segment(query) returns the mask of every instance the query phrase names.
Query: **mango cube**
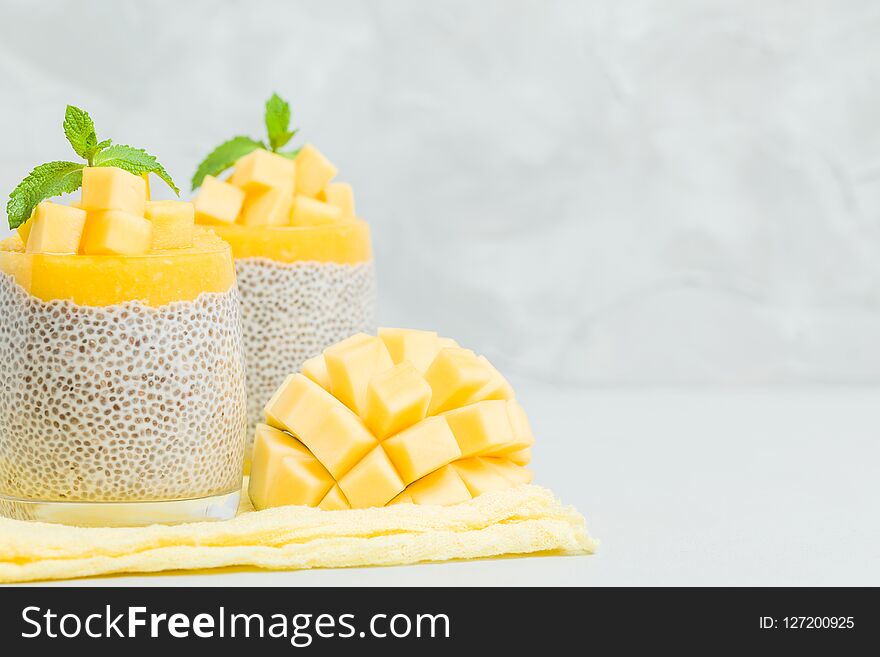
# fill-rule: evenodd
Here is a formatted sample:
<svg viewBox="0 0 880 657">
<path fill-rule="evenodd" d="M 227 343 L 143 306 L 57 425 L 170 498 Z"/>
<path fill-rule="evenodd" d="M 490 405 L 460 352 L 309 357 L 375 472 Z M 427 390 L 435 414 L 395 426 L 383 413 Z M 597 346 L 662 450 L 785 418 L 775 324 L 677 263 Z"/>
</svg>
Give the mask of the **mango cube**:
<svg viewBox="0 0 880 657">
<path fill-rule="evenodd" d="M 335 484 L 317 506 L 323 510 L 341 510 L 350 509 L 351 506 L 338 484 Z"/>
<path fill-rule="evenodd" d="M 482 461 L 496 470 L 506 479 L 514 485 L 529 483 L 532 479 L 532 473 L 528 470 L 520 465 L 514 463 L 510 460 L 506 458 L 488 457 L 480 457 Z"/>
<path fill-rule="evenodd" d="M 478 360 L 483 364 L 490 376 L 489 381 L 469 398 L 466 403 L 473 403 L 484 400 L 508 400 L 514 398 L 514 392 L 510 384 L 484 356 L 478 356 Z"/>
<path fill-rule="evenodd" d="M 399 494 L 386 504 L 386 506 L 389 506 L 401 504 L 414 504 L 412 497 L 405 490 Z"/>
<path fill-rule="evenodd" d="M 446 465 L 408 486 L 405 491 L 416 505 L 435 505 L 442 506 L 460 503 L 470 500 L 472 496 L 466 484 L 452 465 Z"/>
<path fill-rule="evenodd" d="M 329 204 L 297 193 L 294 197 L 290 219 L 291 225 L 302 226 L 315 226 L 335 224 L 343 221 L 342 211 L 337 207 Z"/>
<path fill-rule="evenodd" d="M 377 337 L 359 333 L 344 340 L 326 349 L 324 355 L 330 381 L 332 394 L 361 417 L 365 417 L 367 389 L 370 380 L 374 374 L 391 368 L 393 364 L 384 343 Z"/>
<path fill-rule="evenodd" d="M 446 412 L 444 415 L 454 435 L 464 457 L 468 457 L 496 452 L 510 447 L 515 439 L 509 416 L 506 402 L 499 400 L 488 400 Z"/>
<path fill-rule="evenodd" d="M 433 415 L 462 405 L 489 382 L 491 375 L 472 351 L 460 348 L 446 348 L 440 350 L 425 374 L 426 379 L 432 388 L 432 398 L 428 413 Z"/>
<path fill-rule="evenodd" d="M 152 223 L 143 217 L 117 210 L 89 211 L 85 224 L 80 245 L 80 253 L 88 255 L 141 255 L 149 252 L 152 242 Z"/>
<path fill-rule="evenodd" d="M 266 405 L 265 410 L 267 423 L 288 431 L 298 438 L 317 458 L 335 479 L 341 477 L 378 443 L 363 424 L 361 420 L 328 392 L 300 373 L 288 378 Z"/>
<path fill-rule="evenodd" d="M 410 362 L 403 362 L 387 370 L 376 373 L 370 380 L 367 389 L 365 423 L 377 438 L 381 440 L 425 419 L 431 396 L 431 388 L 422 376 Z"/>
<path fill-rule="evenodd" d="M 340 488 L 353 508 L 365 508 L 375 506 L 383 506 L 401 492 L 405 486 L 381 445 L 377 445 L 372 451 L 338 481 Z"/>
<path fill-rule="evenodd" d="M 532 455 L 531 448 L 527 448 L 517 451 L 504 453 L 504 457 L 517 465 L 524 466 L 531 462 Z"/>
<path fill-rule="evenodd" d="M 294 161 L 283 156 L 263 149 L 257 149 L 237 161 L 230 183 L 249 193 L 256 192 L 264 192 L 277 187 L 289 188 L 292 192 L 296 167 Z"/>
<path fill-rule="evenodd" d="M 148 203 L 151 199 L 151 188 L 150 181 L 148 173 L 142 173 L 141 176 L 145 183 L 146 199 Z"/>
<path fill-rule="evenodd" d="M 306 144 L 300 150 L 295 159 L 296 168 L 295 187 L 296 194 L 314 198 L 327 186 L 337 173 L 337 169 L 323 154 L 310 144 Z"/>
<path fill-rule="evenodd" d="M 342 212 L 343 219 L 353 219 L 355 215 L 355 210 L 352 186 L 347 183 L 329 183 L 318 195 L 317 199 L 339 208 Z"/>
<path fill-rule="evenodd" d="M 237 187 L 226 182 L 221 181 L 212 176 L 206 176 L 194 203 L 196 219 L 199 223 L 208 224 L 231 224 L 235 222 L 241 211 L 245 198 L 245 192 Z"/>
<path fill-rule="evenodd" d="M 436 332 L 411 329 L 389 328 L 380 328 L 378 334 L 385 344 L 395 364 L 399 364 L 405 361 L 410 362 L 418 371 L 423 373 L 427 371 L 440 349 L 440 342 Z"/>
<path fill-rule="evenodd" d="M 334 485 L 333 478 L 311 453 L 293 437 L 279 430 L 261 424 L 257 426 L 255 435 L 252 468 L 248 490 L 249 497 L 257 509 L 286 505 L 302 505 L 317 506 Z"/>
<path fill-rule="evenodd" d="M 32 216 L 28 221 L 29 226 L 26 247 L 28 253 L 76 254 L 78 252 L 86 220 L 86 212 L 80 209 L 44 201 L 37 205 Z"/>
<path fill-rule="evenodd" d="M 188 202 L 172 200 L 163 200 L 161 201 L 148 201 L 146 205 L 144 215 L 152 224 L 152 250 L 160 250 L 192 247 L 193 239 L 195 212 L 193 204 Z"/>
<path fill-rule="evenodd" d="M 331 386 L 329 375 L 323 353 L 306 360 L 303 364 L 301 370 L 304 375 L 325 389 L 329 391 Z"/>
<path fill-rule="evenodd" d="M 255 192 L 249 192 L 244 202 L 239 219 L 240 223 L 246 226 L 273 226 L 288 225 L 292 204 L 292 183 L 287 183 L 284 185 Z"/>
<path fill-rule="evenodd" d="M 27 245 L 28 240 L 29 236 L 33 223 L 33 219 L 36 207 L 32 212 L 30 217 L 23 223 L 16 228 L 16 232 L 24 245 Z"/>
<path fill-rule="evenodd" d="M 479 457 L 461 459 L 455 462 L 452 466 L 465 484 L 468 490 L 473 497 L 497 490 L 502 490 L 510 487 L 510 481 L 502 475 L 501 471 Z"/>
<path fill-rule="evenodd" d="M 145 206 L 147 199 L 147 190 L 144 178 L 115 167 L 84 167 L 83 172 L 81 208 L 87 212 L 109 210 L 116 210 L 140 217 L 144 215 Z"/>
<path fill-rule="evenodd" d="M 434 417 L 426 419 L 386 440 L 382 444 L 400 476 L 407 485 L 462 456 L 462 454 L 453 434 L 444 417 Z"/>
</svg>

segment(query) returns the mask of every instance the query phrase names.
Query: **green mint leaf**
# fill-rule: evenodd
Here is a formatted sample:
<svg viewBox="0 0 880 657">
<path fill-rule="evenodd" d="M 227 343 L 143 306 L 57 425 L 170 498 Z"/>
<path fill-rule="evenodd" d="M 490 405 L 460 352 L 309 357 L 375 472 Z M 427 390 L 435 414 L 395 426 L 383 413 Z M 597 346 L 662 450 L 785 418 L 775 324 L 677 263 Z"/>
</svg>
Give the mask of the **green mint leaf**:
<svg viewBox="0 0 880 657">
<path fill-rule="evenodd" d="M 34 168 L 28 175 L 11 193 L 7 205 L 7 216 L 10 229 L 15 229 L 27 220 L 38 203 L 44 200 L 61 194 L 73 192 L 81 187 L 84 164 L 64 161 L 57 161 L 40 165 Z"/>
<path fill-rule="evenodd" d="M 274 93 L 266 103 L 265 110 L 265 123 L 267 128 L 270 148 L 274 151 L 286 145 L 295 134 L 297 130 L 289 131 L 291 112 L 289 104 Z"/>
<path fill-rule="evenodd" d="M 96 144 L 94 151 L 95 154 L 109 147 L 112 143 L 112 139 L 106 139 Z"/>
<path fill-rule="evenodd" d="M 278 154 L 291 160 L 295 160 L 297 156 L 301 150 L 301 148 L 297 148 L 290 151 L 278 152 Z"/>
<path fill-rule="evenodd" d="M 87 112 L 69 104 L 66 108 L 63 126 L 64 132 L 74 151 L 82 158 L 88 160 L 93 156 L 98 142 L 93 121 Z"/>
<path fill-rule="evenodd" d="M 263 143 L 244 136 L 237 136 L 225 142 L 216 148 L 202 161 L 192 179 L 192 190 L 195 191 L 202 183 L 206 175 L 217 176 L 234 165 L 237 160 L 259 148 L 265 148 Z"/>
<path fill-rule="evenodd" d="M 122 144 L 114 144 L 95 154 L 93 162 L 94 166 L 110 166 L 117 167 L 136 175 L 147 173 L 154 173 L 161 179 L 179 196 L 179 190 L 165 169 L 154 157 L 143 150 Z"/>
</svg>

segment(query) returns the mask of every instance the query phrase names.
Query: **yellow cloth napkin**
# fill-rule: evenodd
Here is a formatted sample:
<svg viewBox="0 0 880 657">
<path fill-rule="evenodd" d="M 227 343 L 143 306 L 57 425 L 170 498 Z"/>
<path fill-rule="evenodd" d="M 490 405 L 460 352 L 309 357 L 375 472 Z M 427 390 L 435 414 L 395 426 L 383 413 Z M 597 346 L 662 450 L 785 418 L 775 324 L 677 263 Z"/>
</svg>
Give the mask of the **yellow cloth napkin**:
<svg viewBox="0 0 880 657">
<path fill-rule="evenodd" d="M 326 511 L 305 507 L 282 507 L 255 512 L 246 500 L 238 517 L 228 521 L 126 528 L 89 528 L 0 519 L 0 582 L 62 579 L 119 573 L 150 572 L 246 566 L 277 570 L 392 565 L 544 552 L 592 554 L 598 544 L 588 536 L 584 519 L 573 507 L 563 506 L 547 488 L 525 485 L 483 495 L 456 506 L 432 507 L 407 504 L 360 510 Z"/>
</svg>

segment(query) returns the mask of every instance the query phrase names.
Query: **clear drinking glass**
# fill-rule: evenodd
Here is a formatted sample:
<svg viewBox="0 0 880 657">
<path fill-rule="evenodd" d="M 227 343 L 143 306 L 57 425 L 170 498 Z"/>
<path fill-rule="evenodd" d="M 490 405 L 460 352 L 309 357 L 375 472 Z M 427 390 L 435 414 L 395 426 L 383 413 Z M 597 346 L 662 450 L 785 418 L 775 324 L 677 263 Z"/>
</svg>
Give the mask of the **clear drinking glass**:
<svg viewBox="0 0 880 657">
<path fill-rule="evenodd" d="M 138 256 L 55 255 L 25 253 L 21 240 L 14 236 L 0 243 L 0 514 L 10 517 L 82 525 L 130 525 L 230 518 L 237 510 L 242 479 L 246 421 L 244 367 L 239 302 L 230 247 L 211 232 L 197 228 L 193 246 Z"/>
</svg>

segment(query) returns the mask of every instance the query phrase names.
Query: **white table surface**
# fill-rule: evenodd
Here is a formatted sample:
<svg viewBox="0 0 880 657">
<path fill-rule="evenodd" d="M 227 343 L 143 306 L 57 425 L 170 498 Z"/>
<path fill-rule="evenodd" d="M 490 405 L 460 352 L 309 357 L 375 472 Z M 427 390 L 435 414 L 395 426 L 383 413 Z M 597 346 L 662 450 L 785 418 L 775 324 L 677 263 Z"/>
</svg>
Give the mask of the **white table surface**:
<svg viewBox="0 0 880 657">
<path fill-rule="evenodd" d="M 880 585 L 880 491 L 879 390 L 871 388 L 754 389 L 584 389 L 561 392 L 547 385 L 514 381 L 538 437 L 533 464 L 537 483 L 547 486 L 586 515 L 591 534 L 602 541 L 598 554 L 592 556 L 501 559 L 401 567 L 279 572 L 245 570 L 203 574 L 93 578 L 72 584 L 128 585 L 289 586 L 404 585 Z"/>
</svg>

